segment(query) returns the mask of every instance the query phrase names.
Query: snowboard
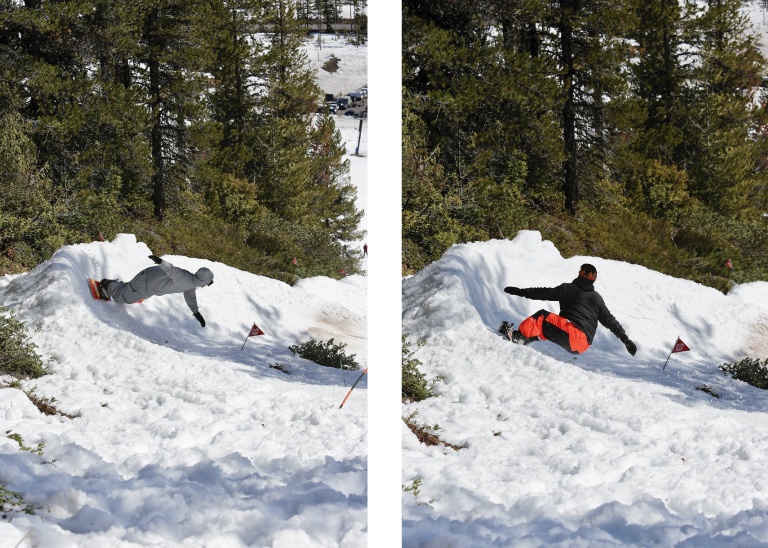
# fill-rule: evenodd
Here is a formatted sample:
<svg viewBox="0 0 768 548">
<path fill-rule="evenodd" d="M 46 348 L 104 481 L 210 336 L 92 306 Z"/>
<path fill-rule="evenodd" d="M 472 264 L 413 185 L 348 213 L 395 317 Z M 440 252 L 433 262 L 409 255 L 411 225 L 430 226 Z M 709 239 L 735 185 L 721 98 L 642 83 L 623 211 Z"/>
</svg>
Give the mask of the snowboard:
<svg viewBox="0 0 768 548">
<path fill-rule="evenodd" d="M 533 342 L 539 341 L 540 339 L 536 337 L 530 339 L 526 339 L 522 337 L 518 340 L 513 339 L 512 333 L 514 329 L 514 323 L 505 321 L 502 321 L 496 333 L 507 341 L 527 346 Z"/>
<path fill-rule="evenodd" d="M 97 300 L 103 300 L 100 293 L 100 282 L 89 278 L 88 280 L 91 293 L 93 298 Z M 144 301 L 142 299 L 133 304 L 138 304 Z M 111 296 L 109 301 L 112 301 Z"/>
<path fill-rule="evenodd" d="M 506 340 L 512 342 L 511 335 L 512 330 L 513 332 L 514 323 L 505 321 L 502 321 L 496 333 Z"/>
</svg>

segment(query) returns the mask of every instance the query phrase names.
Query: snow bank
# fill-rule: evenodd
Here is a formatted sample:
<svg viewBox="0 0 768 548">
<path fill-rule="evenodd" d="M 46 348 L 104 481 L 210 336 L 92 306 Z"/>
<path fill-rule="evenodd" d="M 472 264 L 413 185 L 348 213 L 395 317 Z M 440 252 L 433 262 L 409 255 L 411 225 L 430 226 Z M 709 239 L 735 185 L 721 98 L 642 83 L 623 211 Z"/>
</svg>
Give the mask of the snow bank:
<svg viewBox="0 0 768 548">
<path fill-rule="evenodd" d="M 768 429 L 766 392 L 723 376 L 716 365 L 751 352 L 766 335 L 758 327 L 768 316 L 768 283 L 743 284 L 728 294 L 629 264 L 592 257 L 562 258 L 557 249 L 537 232 L 521 231 L 514 240 L 455 245 L 438 261 L 403 282 L 403 331 L 413 340 L 426 336 L 427 344 L 417 355 L 428 378 L 443 377 L 435 386 L 436 397 L 403 407 L 419 424 L 440 425 L 439 436 L 462 450 L 424 446 L 403 426 L 403 483 L 408 486 L 420 477 L 420 493 L 404 492 L 404 546 L 650 546 L 757 546 L 768 542 Z M 502 319 L 517 323 L 540 308 L 558 312 L 558 304 L 505 295 L 504 286 L 551 287 L 573 280 L 583 262 L 593 263 L 599 272 L 596 287 L 639 350 L 634 358 L 606 328 L 599 327 L 592 347 L 577 359 L 551 343 L 541 341 L 526 347 L 510 344 L 494 333 Z M 661 368 L 678 334 L 694 351 L 673 356 L 664 372 Z M 720 399 L 695 389 L 703 384 L 713 387 Z"/>
<path fill-rule="evenodd" d="M 340 372 L 292 356 L 286 347 L 314 336 L 346 342 L 366 368 L 366 290 L 364 277 L 343 281 L 308 279 L 294 287 L 217 263 L 178 256 L 163 257 L 174 265 L 192 271 L 204 266 L 215 272 L 215 283 L 196 292 L 206 327 L 201 329 L 179 294 L 151 298 L 140 304 L 125 305 L 91 299 L 87 277 L 127 279 L 151 265 L 148 246 L 123 233 L 110 243 L 99 242 L 62 247 L 52 258 L 25 275 L 0 278 L 0 303 L 15 308 L 20 318 L 42 329 L 33 339 L 44 357 L 55 356 L 50 375 L 24 383 L 25 390 L 36 384 L 38 395 L 57 397 L 57 408 L 76 419 L 41 415 L 17 389 L 0 389 L 0 430 L 20 434 L 28 447 L 45 442 L 43 458 L 21 450 L 13 439 L 0 438 L 0 485 L 25 494 L 27 502 L 38 508 L 36 516 L 16 515 L 11 524 L 0 522 L 0 547 L 14 547 L 30 529 L 30 538 L 19 546 L 359 546 L 365 542 L 367 492 L 366 377 L 340 411 L 338 407 L 347 392 Z M 241 346 L 254 321 L 265 333 Z M 290 375 L 271 367 L 279 363 Z"/>
</svg>

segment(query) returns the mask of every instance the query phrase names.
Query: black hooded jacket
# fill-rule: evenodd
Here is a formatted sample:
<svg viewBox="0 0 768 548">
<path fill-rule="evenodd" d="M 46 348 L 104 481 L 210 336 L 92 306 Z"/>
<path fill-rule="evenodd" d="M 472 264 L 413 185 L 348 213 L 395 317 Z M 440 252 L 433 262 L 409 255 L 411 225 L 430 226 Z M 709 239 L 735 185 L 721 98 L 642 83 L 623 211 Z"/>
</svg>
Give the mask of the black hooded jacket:
<svg viewBox="0 0 768 548">
<path fill-rule="evenodd" d="M 593 282 L 578 276 L 572 283 L 564 283 L 554 288 L 536 288 L 520 289 L 520 295 L 529 299 L 536 300 L 559 301 L 560 307 L 559 315 L 569 320 L 586 335 L 587 341 L 591 346 L 597 327 L 598 321 L 609 330 L 623 342 L 627 338 L 624 329 L 607 308 L 602 297 L 594 289 Z"/>
</svg>

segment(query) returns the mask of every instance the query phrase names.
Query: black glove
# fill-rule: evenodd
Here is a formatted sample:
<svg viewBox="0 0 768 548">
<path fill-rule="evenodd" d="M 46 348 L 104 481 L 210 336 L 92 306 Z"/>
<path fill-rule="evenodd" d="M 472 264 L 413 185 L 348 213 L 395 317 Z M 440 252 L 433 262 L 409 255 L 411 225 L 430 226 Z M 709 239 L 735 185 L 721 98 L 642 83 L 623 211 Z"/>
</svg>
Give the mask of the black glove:
<svg viewBox="0 0 768 548">
<path fill-rule="evenodd" d="M 160 264 L 162 261 L 162 259 L 155 255 L 151 255 L 148 257 L 156 263 L 156 264 Z"/>
<path fill-rule="evenodd" d="M 205 327 L 205 321 L 201 314 L 199 312 L 192 315 L 198 320 L 201 325 L 201 327 Z"/>
<path fill-rule="evenodd" d="M 507 293 L 511 295 L 520 296 L 522 295 L 521 290 L 520 288 L 514 287 L 507 287 L 503 290 Z"/>
<path fill-rule="evenodd" d="M 629 355 L 635 356 L 635 355 L 637 351 L 637 347 L 635 343 L 628 339 L 624 342 L 624 343 L 628 352 L 631 354 Z"/>
</svg>

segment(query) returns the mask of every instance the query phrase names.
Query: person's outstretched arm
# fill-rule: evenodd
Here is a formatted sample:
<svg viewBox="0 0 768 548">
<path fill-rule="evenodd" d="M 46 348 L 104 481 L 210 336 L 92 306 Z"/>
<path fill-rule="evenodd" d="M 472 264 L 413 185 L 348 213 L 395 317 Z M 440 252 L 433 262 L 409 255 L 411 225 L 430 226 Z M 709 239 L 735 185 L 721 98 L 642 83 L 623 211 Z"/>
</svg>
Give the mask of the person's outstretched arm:
<svg viewBox="0 0 768 548">
<path fill-rule="evenodd" d="M 197 305 L 196 294 L 196 289 L 194 288 L 189 290 L 188 290 L 183 293 L 185 300 L 188 306 L 192 312 L 194 317 L 198 320 L 201 325 L 201 327 L 205 327 L 205 321 L 203 317 L 200 313 Z"/>
<path fill-rule="evenodd" d="M 187 283 L 191 282 L 194 283 L 194 274 L 191 273 L 185 270 L 174 266 L 170 263 L 154 255 L 150 255 L 149 258 L 153 260 L 174 283 Z"/>
<path fill-rule="evenodd" d="M 621 325 L 603 303 L 601 307 L 598 319 L 601 324 L 612 332 L 625 346 L 628 352 L 633 356 L 637 353 L 637 347 L 634 342 L 629 339 Z"/>
<path fill-rule="evenodd" d="M 554 288 L 527 288 L 507 287 L 503 290 L 509 294 L 535 300 L 558 301 L 562 299 L 566 292 L 566 284 L 562 284 Z"/>
<path fill-rule="evenodd" d="M 154 255 L 150 255 L 149 258 L 159 265 L 165 274 L 169 276 L 174 283 L 190 282 L 190 278 L 194 278 L 193 274 L 183 269 L 178 268 Z M 196 287 L 183 292 L 184 298 L 187 305 L 195 317 L 200 323 L 202 327 L 205 327 L 205 320 L 199 312 L 196 297 Z"/>
</svg>

